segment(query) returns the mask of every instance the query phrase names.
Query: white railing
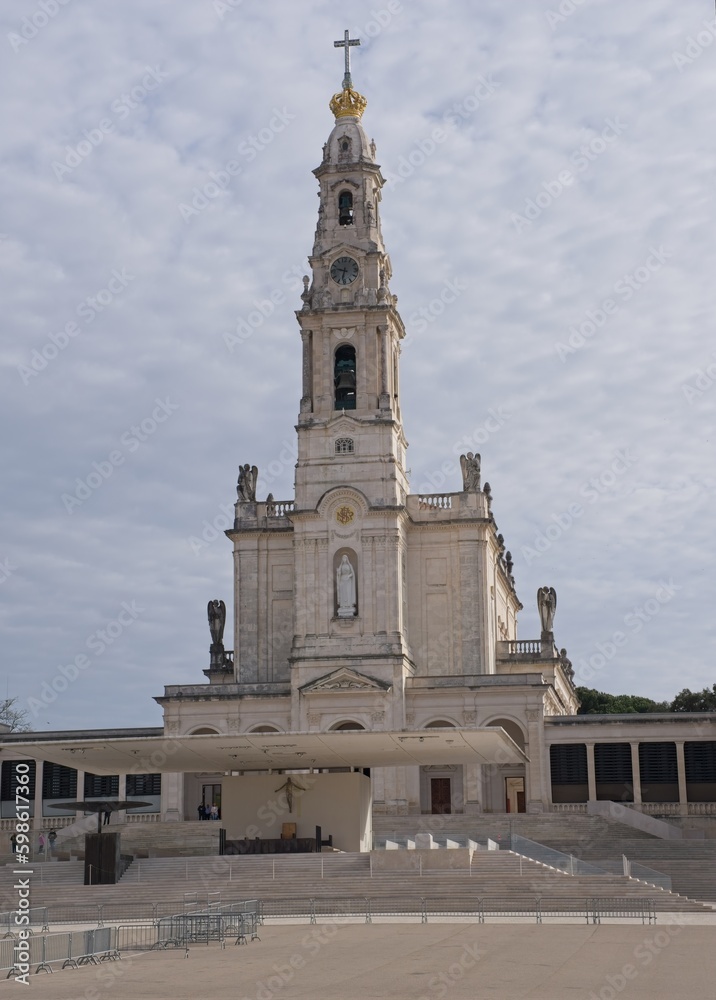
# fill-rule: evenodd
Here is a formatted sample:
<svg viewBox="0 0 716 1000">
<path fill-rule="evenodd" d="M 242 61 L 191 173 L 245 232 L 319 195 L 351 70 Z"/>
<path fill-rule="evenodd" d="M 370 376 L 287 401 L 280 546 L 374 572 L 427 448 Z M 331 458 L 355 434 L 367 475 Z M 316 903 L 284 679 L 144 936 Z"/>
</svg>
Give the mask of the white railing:
<svg viewBox="0 0 716 1000">
<path fill-rule="evenodd" d="M 637 810 L 648 815 L 666 816 L 664 815 L 675 816 L 680 815 L 680 803 L 642 803 L 631 806 Z"/>
<path fill-rule="evenodd" d="M 560 803 L 556 804 L 552 803 L 552 812 L 577 813 L 587 813 L 587 803 Z"/>
<path fill-rule="evenodd" d="M 418 500 L 419 510 L 448 510 L 452 509 L 452 494 L 434 494 L 430 495 L 419 495 Z"/>
<path fill-rule="evenodd" d="M 701 815 L 716 815 L 716 802 L 693 802 L 688 804 L 688 815 L 698 816 Z"/>
<path fill-rule="evenodd" d="M 542 646 L 541 640 L 507 640 L 508 651 L 508 655 L 540 655 Z"/>
<path fill-rule="evenodd" d="M 295 507 L 295 501 L 270 501 L 266 503 L 266 517 L 285 517 L 294 511 Z"/>
</svg>

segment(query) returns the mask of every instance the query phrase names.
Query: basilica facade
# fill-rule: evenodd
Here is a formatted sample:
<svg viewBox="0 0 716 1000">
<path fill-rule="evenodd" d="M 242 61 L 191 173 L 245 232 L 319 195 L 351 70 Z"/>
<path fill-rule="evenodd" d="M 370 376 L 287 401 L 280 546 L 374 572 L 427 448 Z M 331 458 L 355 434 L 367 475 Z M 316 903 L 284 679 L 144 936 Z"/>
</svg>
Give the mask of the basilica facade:
<svg viewBox="0 0 716 1000">
<path fill-rule="evenodd" d="M 492 494 L 476 454 L 461 455 L 462 482 L 453 493 L 411 494 L 400 400 L 400 354 L 406 332 L 391 289 L 392 265 L 380 231 L 383 180 L 375 149 L 360 123 L 367 101 L 353 88 L 347 58 L 343 89 L 329 102 L 335 121 L 314 174 L 319 186 L 319 213 L 297 317 L 303 364 L 295 374 L 298 441 L 294 498 L 258 497 L 259 468 L 247 462 L 240 467 L 233 528 L 226 532 L 234 558 L 233 649 L 224 648 L 227 608 L 222 600 L 209 601 L 210 652 L 203 682 L 167 686 L 158 700 L 164 715 L 163 729 L 131 729 L 37 734 L 36 761 L 23 733 L 0 734 L 4 756 L 0 778 L 0 830 L 14 822 L 17 753 L 28 763 L 33 826 L 74 822 L 74 802 L 57 812 L 63 799 L 139 801 L 125 812 L 127 821 L 197 819 L 197 806 L 221 805 L 222 785 L 239 772 L 145 774 L 160 764 L 150 752 L 126 774 L 93 775 L 89 753 L 123 740 L 254 733 L 320 734 L 335 730 L 367 730 L 438 747 L 453 729 L 501 728 L 520 749 L 484 763 L 441 763 L 438 753 L 422 753 L 420 765 L 370 768 L 373 816 L 419 816 L 426 813 L 584 812 L 604 807 L 665 818 L 712 837 L 716 815 L 716 713 L 581 717 L 570 662 L 554 639 L 555 591 L 547 585 L 537 593 L 540 637 L 517 639 L 517 618 L 522 606 L 516 594 L 511 557 L 494 519 Z M 40 745 L 71 740 L 68 756 L 46 754 Z M 280 737 L 268 737 L 274 755 L 282 753 Z"/>
<path fill-rule="evenodd" d="M 401 814 L 421 812 L 542 811 L 549 803 L 545 717 L 575 715 L 578 705 L 568 660 L 555 647 L 548 587 L 541 608 L 542 636 L 530 641 L 517 640 L 518 601 L 510 558 L 494 519 L 489 484 L 483 482 L 479 455 L 462 455 L 462 489 L 435 495 L 411 494 L 406 469 L 406 439 L 400 404 L 400 353 L 406 331 L 390 287 L 392 265 L 381 232 L 381 197 L 384 179 L 361 120 L 367 101 L 353 88 L 348 69 L 343 88 L 329 103 L 336 120 L 314 173 L 319 185 L 318 221 L 297 319 L 302 343 L 302 370 L 296 374 L 298 452 L 293 499 L 257 498 L 258 468 L 247 463 L 240 470 L 233 530 L 226 531 L 234 554 L 233 651 L 223 649 L 224 605 L 215 601 L 208 685 L 169 686 L 161 698 L 167 734 L 324 731 L 334 729 L 396 730 L 484 726 L 501 726 L 526 753 L 530 763 L 483 768 L 476 765 L 373 769 L 374 813 Z M 186 797 L 192 802 L 212 776 L 187 777 Z"/>
</svg>

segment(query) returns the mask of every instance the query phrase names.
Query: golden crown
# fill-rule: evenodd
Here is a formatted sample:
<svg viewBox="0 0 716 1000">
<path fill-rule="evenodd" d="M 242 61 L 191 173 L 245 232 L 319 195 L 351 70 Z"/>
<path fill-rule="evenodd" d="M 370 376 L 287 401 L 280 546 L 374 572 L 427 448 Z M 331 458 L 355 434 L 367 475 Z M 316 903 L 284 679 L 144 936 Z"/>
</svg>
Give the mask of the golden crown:
<svg viewBox="0 0 716 1000">
<path fill-rule="evenodd" d="M 350 88 L 344 88 L 341 92 L 334 95 L 329 104 L 330 109 L 336 118 L 350 116 L 360 119 L 367 105 L 367 99 L 362 95 L 356 91 Z"/>
</svg>

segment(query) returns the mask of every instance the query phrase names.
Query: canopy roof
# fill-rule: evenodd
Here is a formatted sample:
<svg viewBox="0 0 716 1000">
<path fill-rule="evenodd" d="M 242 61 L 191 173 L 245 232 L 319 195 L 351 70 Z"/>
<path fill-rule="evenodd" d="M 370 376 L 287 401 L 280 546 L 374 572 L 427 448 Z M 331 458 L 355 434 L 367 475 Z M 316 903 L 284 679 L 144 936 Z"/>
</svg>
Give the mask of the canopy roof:
<svg viewBox="0 0 716 1000">
<path fill-rule="evenodd" d="M 53 762 L 99 775 L 166 772 L 216 772 L 281 770 L 315 768 L 462 764 L 515 764 L 527 761 L 525 754 L 501 728 L 463 729 L 455 728 L 431 729 L 417 731 L 373 732 L 357 730 L 314 733 L 251 733 L 236 735 L 220 734 L 138 738 L 98 738 L 96 732 L 84 739 L 77 733 L 69 740 L 15 741 L 1 748 L 6 756 L 21 756 Z"/>
</svg>

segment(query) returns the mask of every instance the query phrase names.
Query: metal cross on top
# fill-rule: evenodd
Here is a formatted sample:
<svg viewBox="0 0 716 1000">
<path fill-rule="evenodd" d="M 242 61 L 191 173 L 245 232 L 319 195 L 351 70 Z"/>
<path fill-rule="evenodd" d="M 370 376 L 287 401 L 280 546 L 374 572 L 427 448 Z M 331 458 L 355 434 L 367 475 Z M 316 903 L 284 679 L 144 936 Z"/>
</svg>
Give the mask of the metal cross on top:
<svg viewBox="0 0 716 1000">
<path fill-rule="evenodd" d="M 360 45 L 360 39 L 350 39 L 348 29 L 345 29 L 343 40 L 334 41 L 334 47 L 343 47 L 345 51 L 345 70 L 343 82 L 343 89 L 352 89 L 352 81 L 350 71 L 350 47 Z"/>
</svg>

